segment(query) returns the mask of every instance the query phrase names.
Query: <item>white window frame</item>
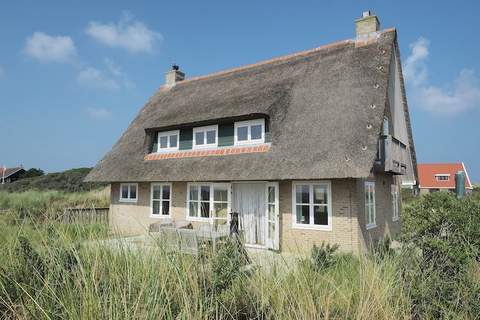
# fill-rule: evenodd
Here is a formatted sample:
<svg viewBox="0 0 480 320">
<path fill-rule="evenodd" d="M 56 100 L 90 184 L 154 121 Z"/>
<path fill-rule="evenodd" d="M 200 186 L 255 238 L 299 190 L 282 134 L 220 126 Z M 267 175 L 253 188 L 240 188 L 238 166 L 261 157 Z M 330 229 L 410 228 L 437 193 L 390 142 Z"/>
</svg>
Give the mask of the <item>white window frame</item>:
<svg viewBox="0 0 480 320">
<path fill-rule="evenodd" d="M 193 183 L 187 183 L 186 208 L 186 221 L 208 222 L 212 225 L 218 218 L 213 216 L 214 212 L 214 204 L 219 202 L 214 200 L 214 187 L 216 186 L 227 187 L 227 223 L 231 222 L 228 213 L 232 212 L 231 211 L 231 183 L 221 183 L 199 182 Z M 200 199 L 201 195 L 200 186 L 210 186 L 209 209 L 209 217 L 194 217 L 190 216 L 190 190 L 191 186 L 196 186 L 199 188 L 198 195 L 198 200 L 193 200 L 199 203 L 199 213 L 201 210 L 201 201 Z"/>
<path fill-rule="evenodd" d="M 400 219 L 400 215 L 399 208 L 400 210 L 399 203 L 399 189 L 398 185 L 392 184 L 391 186 L 392 206 L 392 221 L 397 221 Z"/>
<path fill-rule="evenodd" d="M 375 186 L 375 182 L 369 181 L 365 181 L 364 190 L 365 211 L 366 227 L 367 230 L 370 229 L 377 227 L 376 222 L 376 199 Z M 369 201 L 367 202 L 365 199 L 365 193 L 368 193 L 368 197 Z"/>
<path fill-rule="evenodd" d="M 251 120 L 236 122 L 234 124 L 234 146 L 245 145 L 260 144 L 265 142 L 265 120 L 266 119 L 263 118 L 259 119 Z M 251 127 L 254 125 L 259 125 L 259 123 L 262 127 L 262 136 L 260 139 L 256 139 L 252 140 L 251 137 Z M 248 127 L 247 132 L 248 139 L 244 141 L 238 141 L 238 135 L 237 131 L 239 127 L 244 127 L 246 126 Z"/>
<path fill-rule="evenodd" d="M 309 229 L 327 231 L 332 231 L 332 196 L 331 181 L 296 181 L 292 183 L 292 228 L 297 229 Z M 310 224 L 300 224 L 296 222 L 297 217 L 297 213 L 296 209 L 297 205 L 296 200 L 296 185 L 309 185 L 309 200 Z M 328 213 L 328 225 L 318 225 L 314 224 L 314 206 L 322 206 L 327 207 Z M 314 198 L 313 187 L 315 185 L 322 185 L 327 187 L 327 204 L 314 204 L 313 202 Z"/>
<path fill-rule="evenodd" d="M 216 148 L 218 145 L 218 125 L 209 125 L 211 126 L 194 127 L 193 130 L 193 139 L 192 149 L 199 149 Z M 213 128 L 215 131 L 215 143 L 213 143 L 207 144 L 207 137 L 206 133 L 207 131 L 211 131 Z M 204 132 L 204 144 L 202 145 L 197 145 L 195 135 L 199 132 Z"/>
<path fill-rule="evenodd" d="M 450 179 L 450 174 L 435 174 L 436 180 L 441 182 L 445 181 L 449 181 Z M 446 179 L 440 179 L 440 177 L 446 177 Z"/>
<path fill-rule="evenodd" d="M 153 218 L 164 219 L 168 219 L 172 218 L 172 195 L 173 191 L 172 187 L 172 183 L 152 183 L 151 185 L 150 200 L 150 217 Z M 163 194 L 163 187 L 165 186 L 169 186 L 170 190 L 169 199 L 164 199 L 162 198 Z M 160 188 L 160 199 L 153 199 L 153 191 L 155 186 L 159 186 Z M 168 200 L 169 204 L 169 214 L 167 215 L 162 215 L 163 209 L 163 202 Z M 160 201 L 159 212 L 159 214 L 154 214 L 153 211 L 153 202 L 156 201 Z"/>
<path fill-rule="evenodd" d="M 171 130 L 173 131 L 158 132 L 157 143 L 157 152 L 161 153 L 162 152 L 168 152 L 175 151 L 179 150 L 179 146 L 180 130 Z M 160 141 L 161 137 L 164 137 L 167 136 L 168 146 L 167 148 L 161 148 L 160 145 Z M 177 135 L 177 142 L 176 147 L 171 147 L 170 144 L 170 136 L 173 135 Z"/>
<path fill-rule="evenodd" d="M 122 183 L 120 184 L 119 197 L 119 202 L 134 203 L 136 203 L 138 200 L 139 192 L 138 183 Z M 134 198 L 130 198 L 131 190 L 131 186 L 134 185 L 136 186 L 136 197 Z M 124 186 L 128 187 L 128 198 L 123 198 L 122 195 L 122 190 Z"/>
</svg>

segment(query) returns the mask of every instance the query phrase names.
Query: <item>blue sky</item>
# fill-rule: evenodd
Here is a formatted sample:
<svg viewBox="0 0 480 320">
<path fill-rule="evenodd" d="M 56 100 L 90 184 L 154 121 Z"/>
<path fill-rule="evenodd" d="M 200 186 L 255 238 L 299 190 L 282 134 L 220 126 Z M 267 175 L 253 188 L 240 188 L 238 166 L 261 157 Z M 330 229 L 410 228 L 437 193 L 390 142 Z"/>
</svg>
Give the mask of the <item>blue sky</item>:
<svg viewBox="0 0 480 320">
<path fill-rule="evenodd" d="M 179 64 L 188 77 L 205 74 L 319 46 L 323 44 L 354 37 L 354 21 L 365 9 L 373 10 L 379 17 L 383 27 L 396 27 L 398 31 L 418 160 L 422 162 L 464 161 L 473 181 L 480 181 L 480 68 L 478 35 L 480 4 L 476 1 L 300 1 L 167 1 L 10 1 L 0 4 L 0 109 L 2 121 L 0 127 L 0 165 L 12 166 L 39 167 L 49 172 L 84 166 L 93 166 L 112 146 L 142 106 L 164 81 L 164 74 L 173 62 Z"/>
</svg>

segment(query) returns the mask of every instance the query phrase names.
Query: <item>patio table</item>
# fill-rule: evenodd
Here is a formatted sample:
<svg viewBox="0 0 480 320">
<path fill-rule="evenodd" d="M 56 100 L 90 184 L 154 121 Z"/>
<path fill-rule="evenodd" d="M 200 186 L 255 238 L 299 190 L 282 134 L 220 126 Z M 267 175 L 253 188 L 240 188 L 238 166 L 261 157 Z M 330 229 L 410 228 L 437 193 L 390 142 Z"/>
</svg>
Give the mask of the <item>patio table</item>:
<svg viewBox="0 0 480 320">
<path fill-rule="evenodd" d="M 196 230 L 197 238 L 203 240 L 212 242 L 213 250 L 214 251 L 216 251 L 216 244 L 219 240 L 227 238 L 230 235 L 226 232 L 213 231 L 203 230 Z"/>
</svg>

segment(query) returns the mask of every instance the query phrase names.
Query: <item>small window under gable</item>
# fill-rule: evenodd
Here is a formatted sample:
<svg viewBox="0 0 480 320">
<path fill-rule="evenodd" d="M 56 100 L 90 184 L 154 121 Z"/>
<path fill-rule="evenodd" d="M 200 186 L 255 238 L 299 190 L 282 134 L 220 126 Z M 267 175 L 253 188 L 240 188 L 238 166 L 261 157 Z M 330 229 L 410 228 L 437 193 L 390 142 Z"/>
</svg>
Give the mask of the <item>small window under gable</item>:
<svg viewBox="0 0 480 320">
<path fill-rule="evenodd" d="M 209 126 L 199 127 L 193 128 L 193 149 L 217 147 L 218 143 L 218 125 L 213 125 Z"/>
<path fill-rule="evenodd" d="M 449 181 L 450 174 L 436 174 L 435 176 L 437 181 Z"/>
<path fill-rule="evenodd" d="M 157 148 L 157 152 L 172 151 L 178 150 L 179 148 L 179 130 L 175 130 L 173 131 L 163 132 L 159 132 L 158 135 Z"/>
<path fill-rule="evenodd" d="M 234 136 L 234 145 L 243 145 L 265 143 L 265 119 L 256 119 L 252 120 L 245 121 L 235 122 L 234 129 L 235 127 Z"/>
</svg>

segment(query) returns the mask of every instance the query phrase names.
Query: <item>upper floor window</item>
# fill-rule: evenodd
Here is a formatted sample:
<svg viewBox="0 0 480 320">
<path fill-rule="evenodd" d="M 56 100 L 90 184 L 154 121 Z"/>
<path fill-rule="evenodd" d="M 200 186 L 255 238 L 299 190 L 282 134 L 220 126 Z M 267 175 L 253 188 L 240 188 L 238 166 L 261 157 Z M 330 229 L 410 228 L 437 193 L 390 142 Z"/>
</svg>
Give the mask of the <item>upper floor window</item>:
<svg viewBox="0 0 480 320">
<path fill-rule="evenodd" d="M 451 175 L 448 174 L 437 174 L 436 176 L 435 174 L 437 181 L 447 181 L 449 180 L 449 176 Z"/>
<path fill-rule="evenodd" d="M 375 182 L 365 182 L 365 205 L 366 225 L 367 229 L 368 229 L 376 227 L 376 214 L 375 191 Z"/>
<path fill-rule="evenodd" d="M 300 228 L 320 229 L 331 230 L 332 223 L 331 210 L 331 187 L 329 182 L 295 182 L 293 185 L 293 200 L 292 198 L 294 216 L 293 219 L 293 227 Z"/>
<path fill-rule="evenodd" d="M 237 122 L 235 122 L 234 129 L 234 144 L 237 145 L 250 144 L 263 143 L 265 140 L 265 119 L 255 119 L 257 120 L 252 120 Z"/>
<path fill-rule="evenodd" d="M 199 127 L 193 128 L 193 148 L 201 148 L 216 147 L 218 139 L 218 125 L 214 125 L 210 126 Z"/>
<path fill-rule="evenodd" d="M 163 132 L 159 132 L 158 135 L 158 147 L 157 152 L 178 150 L 179 142 L 179 130 L 175 130 L 173 131 Z"/>
<path fill-rule="evenodd" d="M 120 186 L 120 196 L 119 198 L 120 202 L 137 202 L 138 194 L 137 189 L 138 191 L 138 184 L 134 183 L 122 183 Z"/>
</svg>

